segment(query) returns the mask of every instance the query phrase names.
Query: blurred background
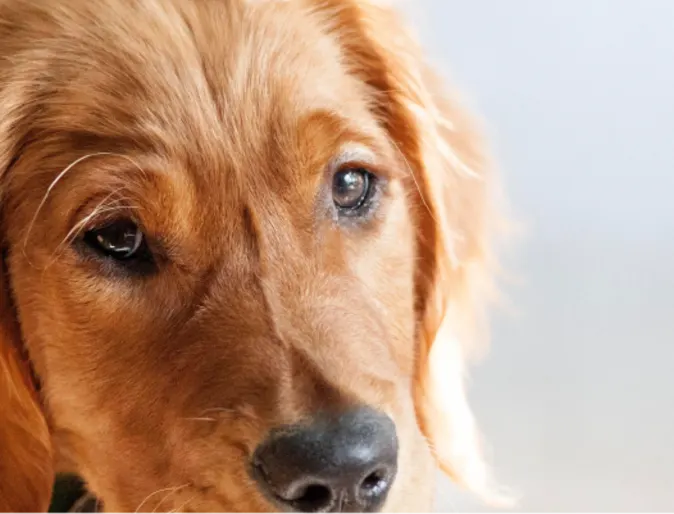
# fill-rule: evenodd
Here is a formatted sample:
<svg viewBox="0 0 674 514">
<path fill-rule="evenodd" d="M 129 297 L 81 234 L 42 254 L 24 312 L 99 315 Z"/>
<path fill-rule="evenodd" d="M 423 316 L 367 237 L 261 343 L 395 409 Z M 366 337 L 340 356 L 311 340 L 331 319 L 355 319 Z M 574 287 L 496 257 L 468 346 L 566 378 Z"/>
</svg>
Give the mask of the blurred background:
<svg viewBox="0 0 674 514">
<path fill-rule="evenodd" d="M 494 314 L 492 349 L 487 359 L 474 369 L 470 395 L 492 454 L 498 478 L 521 494 L 521 510 L 574 511 L 674 510 L 674 212 L 674 0 L 417 0 L 404 4 L 430 54 L 448 77 L 466 93 L 468 102 L 485 120 L 492 148 L 503 173 L 511 202 L 528 233 L 506 263 L 521 279 L 505 289 L 518 312 Z M 438 510 L 484 510 L 480 504 L 442 480 Z"/>
</svg>

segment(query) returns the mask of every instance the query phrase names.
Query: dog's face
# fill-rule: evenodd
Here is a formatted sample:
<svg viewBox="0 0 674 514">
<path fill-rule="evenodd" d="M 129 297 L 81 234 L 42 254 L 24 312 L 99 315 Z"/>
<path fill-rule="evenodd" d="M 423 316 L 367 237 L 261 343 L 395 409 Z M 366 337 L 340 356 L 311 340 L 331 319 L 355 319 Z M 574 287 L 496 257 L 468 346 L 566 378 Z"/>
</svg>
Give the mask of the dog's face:
<svg viewBox="0 0 674 514">
<path fill-rule="evenodd" d="M 420 375 L 429 373 L 425 343 L 440 275 L 437 251 L 441 237 L 432 188 L 415 111 L 393 91 L 411 71 L 396 63 L 371 33 L 383 11 L 357 2 L 198 2 L 171 0 L 131 4 L 111 1 L 66 2 L 61 10 L 44 6 L 0 10 L 0 42 L 18 66 L 2 68 L 5 93 L 33 77 L 26 104 L 4 104 L 15 116 L 7 142 L 2 209 L 7 275 L 23 343 L 40 382 L 45 412 L 59 462 L 82 475 L 107 510 L 427 510 L 430 506 L 435 463 L 422 426 L 433 423 Z M 456 204 L 465 204 L 461 215 L 479 215 L 479 188 L 456 181 Z M 44 39 L 39 45 L 18 27 L 23 16 Z"/>
</svg>

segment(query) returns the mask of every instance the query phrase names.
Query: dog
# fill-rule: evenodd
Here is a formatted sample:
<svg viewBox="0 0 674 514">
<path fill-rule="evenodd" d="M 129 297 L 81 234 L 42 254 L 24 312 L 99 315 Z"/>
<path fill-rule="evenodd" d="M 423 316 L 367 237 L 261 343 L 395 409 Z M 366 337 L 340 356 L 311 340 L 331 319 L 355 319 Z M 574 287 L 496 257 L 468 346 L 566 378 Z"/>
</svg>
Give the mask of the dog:
<svg viewBox="0 0 674 514">
<path fill-rule="evenodd" d="M 466 364 L 478 342 L 494 281 L 495 178 L 476 122 L 434 69 L 394 8 L 372 0 L 0 0 L 0 225 L 3 256 L 0 303 L 0 510 L 47 510 L 56 472 L 77 473 L 105 511 L 430 511 L 437 466 L 457 482 L 488 500 L 497 496 L 463 386 Z"/>
</svg>

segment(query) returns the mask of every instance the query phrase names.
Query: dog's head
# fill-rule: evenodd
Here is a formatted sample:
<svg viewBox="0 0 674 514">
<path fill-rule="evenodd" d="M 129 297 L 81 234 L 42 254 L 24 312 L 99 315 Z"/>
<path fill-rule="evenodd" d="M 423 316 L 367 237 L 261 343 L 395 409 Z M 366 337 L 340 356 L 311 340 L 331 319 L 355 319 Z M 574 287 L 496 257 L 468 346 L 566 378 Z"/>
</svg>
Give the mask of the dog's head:
<svg viewBox="0 0 674 514">
<path fill-rule="evenodd" d="M 0 3 L 0 159 L 3 268 L 0 395 L 14 407 L 0 411 L 0 507 L 45 509 L 54 465 L 81 474 L 108 510 L 418 510 L 430 507 L 436 462 L 455 479 L 484 495 L 490 486 L 462 385 L 463 366 L 490 274 L 488 177 L 478 137 L 463 112 L 425 64 L 417 47 L 390 10 L 363 0 L 232 1 L 160 0 L 125 2 L 112 0 L 18 1 Z M 21 368 L 27 351 L 33 374 Z"/>
</svg>

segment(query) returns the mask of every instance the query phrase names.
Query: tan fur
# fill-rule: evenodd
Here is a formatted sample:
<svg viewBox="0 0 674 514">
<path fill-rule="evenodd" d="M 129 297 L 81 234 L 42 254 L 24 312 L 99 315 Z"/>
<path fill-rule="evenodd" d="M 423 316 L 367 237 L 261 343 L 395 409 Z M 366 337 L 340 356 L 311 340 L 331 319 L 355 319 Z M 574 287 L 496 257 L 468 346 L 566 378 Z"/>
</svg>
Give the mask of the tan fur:
<svg viewBox="0 0 674 514">
<path fill-rule="evenodd" d="M 49 500 L 52 444 L 58 469 L 79 472 L 107 510 L 174 510 L 264 511 L 272 509 L 247 474 L 251 452 L 271 428 L 327 410 L 363 403 L 383 410 L 395 420 L 401 446 L 398 477 L 385 507 L 389 511 L 430 509 L 436 462 L 454 479 L 488 499 L 496 498 L 463 387 L 465 363 L 484 322 L 480 314 L 490 291 L 492 270 L 490 176 L 479 136 L 458 102 L 424 61 L 422 53 L 397 16 L 380 2 L 360 0 L 310 0 L 251 2 L 240 0 L 63 0 L 0 0 L 0 185 L 2 238 L 8 272 L 2 307 L 0 446 L 0 508 L 44 510 Z M 82 232 L 120 214 L 135 219 L 165 253 L 156 275 L 140 278 L 109 276 L 96 261 L 84 259 L 76 247 Z M 361 154 L 388 183 L 376 216 L 365 226 L 338 228 L 317 202 L 335 162 Z M 40 404 L 20 371 L 17 349 L 25 348 L 42 386 Z"/>
</svg>

